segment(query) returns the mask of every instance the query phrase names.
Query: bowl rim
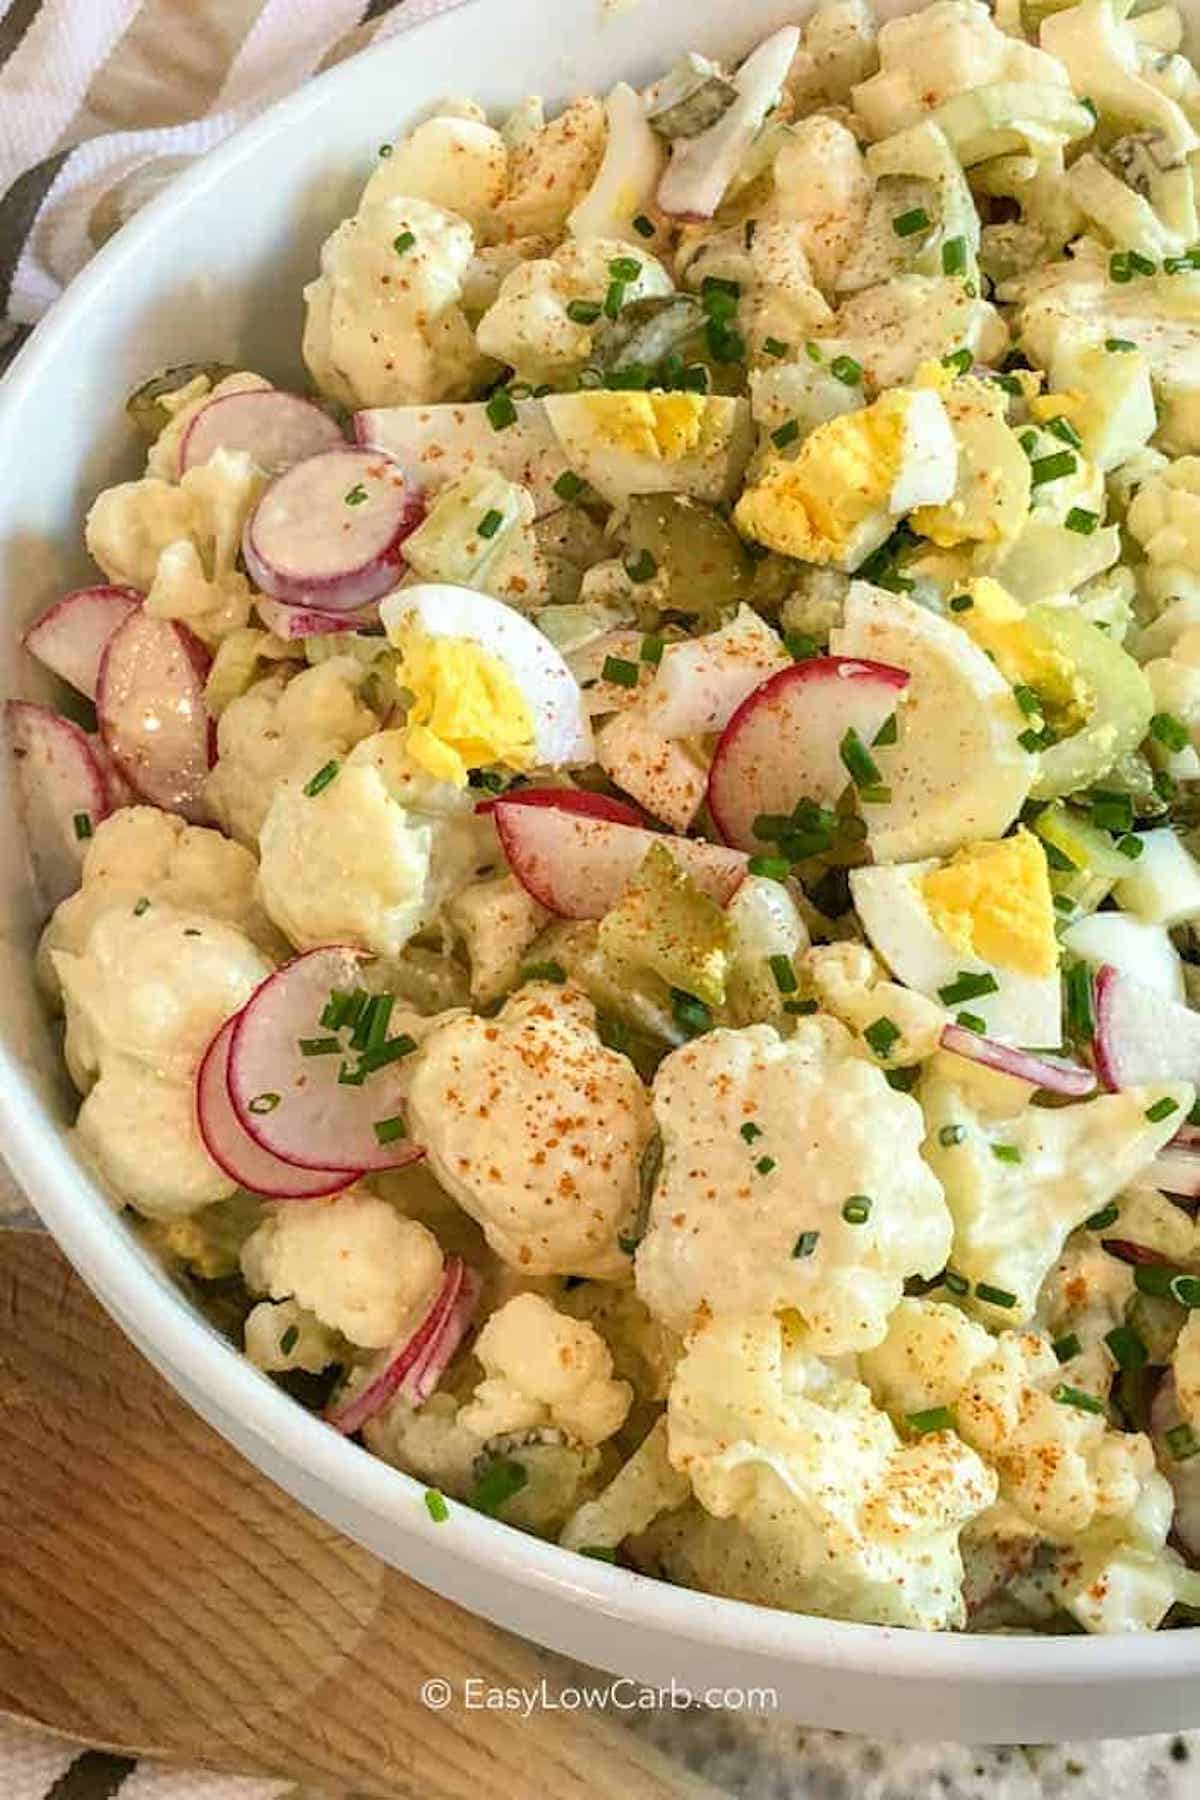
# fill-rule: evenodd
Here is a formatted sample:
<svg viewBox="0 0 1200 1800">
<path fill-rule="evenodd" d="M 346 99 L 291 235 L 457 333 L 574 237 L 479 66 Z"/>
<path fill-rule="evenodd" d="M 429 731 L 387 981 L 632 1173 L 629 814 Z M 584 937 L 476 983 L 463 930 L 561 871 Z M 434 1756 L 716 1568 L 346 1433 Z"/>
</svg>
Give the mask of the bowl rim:
<svg viewBox="0 0 1200 1800">
<path fill-rule="evenodd" d="M 854 1623 L 780 1610 L 685 1588 L 585 1557 L 451 1502 L 455 1554 L 483 1573 L 503 1574 L 551 1600 L 590 1607 L 623 1627 L 648 1626 L 700 1644 L 852 1674 L 1022 1687 L 1200 1676 L 1200 1630 L 1097 1636 L 977 1636 Z M 173 1370 L 303 1473 L 420 1541 L 445 1549 L 447 1526 L 434 1523 L 423 1502 L 425 1485 L 347 1439 L 306 1411 L 193 1312 L 182 1294 L 158 1282 L 130 1247 L 127 1227 L 69 1149 L 67 1129 L 47 1109 L 9 1044 L 0 1038 L 0 1117 L 6 1160 L 69 1259 L 125 1331 L 125 1320 L 137 1320 L 137 1335 L 154 1347 L 157 1367 Z M 430 32 L 469 8 L 457 1 L 381 44 L 371 45 L 273 103 L 181 174 L 105 244 L 23 345 L 0 384 L 0 462 L 11 421 L 38 388 L 44 369 L 69 351 L 73 320 L 133 276 L 143 246 L 188 213 L 191 202 L 248 159 L 257 159 L 333 93 L 351 94 L 364 60 L 402 59 L 412 53 L 412 32 Z"/>
</svg>

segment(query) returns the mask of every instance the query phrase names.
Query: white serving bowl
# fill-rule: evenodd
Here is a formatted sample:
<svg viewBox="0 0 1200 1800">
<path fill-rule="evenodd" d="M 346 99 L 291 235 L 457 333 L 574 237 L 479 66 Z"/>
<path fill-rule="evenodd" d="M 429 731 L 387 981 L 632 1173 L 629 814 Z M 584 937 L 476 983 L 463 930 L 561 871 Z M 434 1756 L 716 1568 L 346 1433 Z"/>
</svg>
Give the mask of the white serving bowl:
<svg viewBox="0 0 1200 1800">
<path fill-rule="evenodd" d="M 443 1526 L 429 1520 L 420 1485 L 371 1457 L 304 1412 L 222 1340 L 145 1255 L 73 1155 L 65 1130 L 72 1106 L 55 1041 L 33 988 L 35 915 L 6 766 L 0 778 L 0 1106 L 4 1153 L 71 1261 L 130 1337 L 201 1415 L 292 1495 L 387 1561 L 470 1610 L 583 1660 L 658 1686 L 774 1690 L 779 1711 L 819 1726 L 911 1737 L 1035 1741 L 1168 1730 L 1200 1723 L 1200 1631 L 1120 1639 L 939 1636 L 829 1622 L 688 1592 L 567 1553 L 457 1506 Z M 658 72 L 683 46 L 731 54 L 808 9 L 771 0 L 713 0 L 700 17 L 688 0 L 654 0 L 614 17 L 589 0 L 480 0 L 334 70 L 270 111 L 177 182 L 104 249 L 28 345 L 0 390 L 0 637 L 4 694 L 47 698 L 48 688 L 18 645 L 21 628 L 60 591 L 88 576 L 80 535 L 84 510 L 99 487 L 136 473 L 140 452 L 121 412 L 125 393 L 153 369 L 214 355 L 285 381 L 300 378 L 301 285 L 314 273 L 320 241 L 352 205 L 379 145 L 441 95 L 468 93 L 496 108 L 531 90 L 553 99 Z"/>
</svg>

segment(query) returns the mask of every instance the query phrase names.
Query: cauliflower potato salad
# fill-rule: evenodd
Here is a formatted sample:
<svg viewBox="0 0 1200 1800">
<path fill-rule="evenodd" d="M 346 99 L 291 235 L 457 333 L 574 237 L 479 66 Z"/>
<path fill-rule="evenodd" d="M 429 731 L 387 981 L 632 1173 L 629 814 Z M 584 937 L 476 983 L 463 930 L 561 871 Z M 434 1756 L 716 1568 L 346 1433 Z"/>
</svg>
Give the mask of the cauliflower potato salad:
<svg viewBox="0 0 1200 1800">
<path fill-rule="evenodd" d="M 327 238 L 306 294 L 302 381 L 206 362 L 153 377 L 130 400 L 146 470 L 95 497 L 84 530 L 96 580 L 56 600 L 27 632 L 28 651 L 64 683 L 62 709 L 10 701 L 7 718 L 45 922 L 37 966 L 79 1100 L 74 1143 L 132 1227 L 267 1377 L 422 1485 L 430 1516 L 450 1533 L 469 1507 L 598 1559 L 766 1606 L 901 1628 L 1127 1633 L 1200 1619 L 1200 86 L 1172 3 L 940 0 L 878 27 L 866 0 L 828 0 L 727 67 L 691 51 L 649 83 L 489 116 L 454 98 L 376 154 L 356 209 Z"/>
</svg>

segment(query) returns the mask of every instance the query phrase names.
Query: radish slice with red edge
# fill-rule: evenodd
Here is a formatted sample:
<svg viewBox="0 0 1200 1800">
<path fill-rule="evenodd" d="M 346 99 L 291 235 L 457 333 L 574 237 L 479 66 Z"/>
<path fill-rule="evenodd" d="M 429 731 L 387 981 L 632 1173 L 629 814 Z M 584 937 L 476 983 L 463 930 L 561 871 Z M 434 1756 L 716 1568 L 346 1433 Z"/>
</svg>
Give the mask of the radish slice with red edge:
<svg viewBox="0 0 1200 1800">
<path fill-rule="evenodd" d="M 403 569 L 402 544 L 422 516 L 422 502 L 398 466 L 380 453 L 344 448 L 320 454 L 294 466 L 267 487 L 247 522 L 243 537 L 243 554 L 252 580 L 266 595 L 286 603 L 337 612 L 355 610 L 395 588 Z"/>
<path fill-rule="evenodd" d="M 1139 1181 L 1145 1181 L 1169 1195 L 1185 1199 L 1195 1199 L 1200 1196 L 1200 1152 L 1193 1149 L 1176 1148 L 1174 1142 L 1161 1151 L 1139 1177 Z"/>
<path fill-rule="evenodd" d="M 476 814 L 492 814 L 499 802 L 514 806 L 548 807 L 578 815 L 641 828 L 644 816 L 631 804 L 609 795 L 567 788 L 531 788 L 515 790 L 480 802 L 475 807 Z"/>
<path fill-rule="evenodd" d="M 459 1256 L 447 1258 L 440 1287 L 419 1325 L 407 1338 L 385 1350 L 346 1399 L 336 1399 L 325 1412 L 326 1420 L 344 1435 L 353 1435 L 395 1395 L 405 1381 L 419 1369 L 431 1368 L 457 1326 L 460 1340 L 470 1317 L 470 1309 L 455 1309 L 471 1274 Z M 444 1362 L 450 1361 L 457 1339 L 450 1346 Z M 480 1286 L 476 1284 L 472 1306 L 477 1300 Z"/>
<path fill-rule="evenodd" d="M 87 733 L 89 746 L 99 769 L 105 788 L 109 812 L 137 804 L 138 797 L 110 755 L 99 732 Z"/>
<path fill-rule="evenodd" d="M 956 1024 L 946 1024 L 939 1039 L 941 1047 L 976 1063 L 1025 1082 L 1043 1091 L 1070 1098 L 1082 1098 L 1094 1092 L 1097 1082 L 1092 1069 L 1059 1058 L 1035 1055 L 1003 1044 Z"/>
<path fill-rule="evenodd" d="M 211 400 L 194 414 L 181 438 L 177 464 L 180 475 L 205 462 L 219 449 L 249 454 L 260 469 L 269 475 L 278 475 L 302 461 L 345 444 L 343 434 L 332 418 L 313 403 L 289 392 L 266 388 L 224 395 Z"/>
<path fill-rule="evenodd" d="M 355 1055 L 304 1055 L 302 1041 L 330 1034 L 320 1019 L 334 991 L 345 992 L 361 987 L 362 952 L 349 946 L 330 946 L 300 955 L 263 980 L 237 1017 L 229 1054 L 229 1094 L 239 1121 L 252 1140 L 277 1157 L 302 1168 L 328 1170 L 332 1152 L 344 1166 L 365 1170 L 401 1168 L 424 1153 L 405 1136 L 398 1120 L 398 1064 L 389 1062 L 358 1084 L 338 1079 L 341 1070 L 356 1063 Z"/>
<path fill-rule="evenodd" d="M 473 1319 L 482 1292 L 483 1282 L 473 1269 L 464 1266 L 462 1282 L 452 1305 L 428 1343 L 427 1348 L 402 1378 L 397 1392 L 418 1408 L 432 1395 L 457 1351 Z"/>
<path fill-rule="evenodd" d="M 1093 993 L 1094 1026 L 1093 1053 L 1100 1078 L 1110 1090 L 1163 1081 L 1189 1080 L 1200 1087 L 1200 1014 L 1126 978 L 1107 963 L 1097 971 Z"/>
<path fill-rule="evenodd" d="M 45 904 L 52 909 L 79 886 L 82 861 L 96 825 L 110 812 L 110 804 L 103 775 L 82 728 L 44 707 L 30 702 L 8 701 L 5 708 L 6 722 L 16 768 L 18 799 L 38 890 Z"/>
<path fill-rule="evenodd" d="M 54 603 L 25 633 L 23 644 L 41 663 L 89 699 L 96 699 L 98 675 L 103 652 L 113 633 L 142 602 L 142 593 L 128 586 L 95 585 L 70 592 Z"/>
<path fill-rule="evenodd" d="M 254 1141 L 242 1128 L 228 1092 L 229 1053 L 236 1022 L 236 1014 L 217 1031 L 202 1060 L 196 1079 L 196 1111 L 199 1130 L 209 1156 L 230 1178 L 247 1191 L 274 1199 L 313 1199 L 344 1190 L 357 1179 L 361 1171 L 349 1169 L 306 1170 L 281 1159 Z"/>
<path fill-rule="evenodd" d="M 658 833 L 563 806 L 541 803 L 531 805 L 499 798 L 492 810 L 502 848 L 514 874 L 534 899 L 559 916 L 577 919 L 599 918 L 617 902 L 653 844 L 663 845 L 706 893 L 723 906 L 745 877 L 747 858 L 739 852 L 701 841 Z"/>
<path fill-rule="evenodd" d="M 292 605 L 261 596 L 256 597 L 255 606 L 262 625 L 284 641 L 293 641 L 311 636 L 352 633 L 379 627 L 379 612 L 375 602 L 351 612 L 333 612 L 311 607 Z"/>
<path fill-rule="evenodd" d="M 141 798 L 198 823 L 208 818 L 202 794 L 215 749 L 213 723 L 205 707 L 204 686 L 211 660 L 204 646 L 187 627 L 177 621 L 153 617 L 141 607 L 129 615 L 108 640 L 100 665 L 96 704 L 100 730 L 106 749 L 122 774 Z"/>
<path fill-rule="evenodd" d="M 852 779 L 841 752 L 848 730 L 868 752 L 879 730 L 892 715 L 910 676 L 894 666 L 845 657 L 815 657 L 793 664 L 764 681 L 738 706 L 718 741 L 709 774 L 708 803 L 715 825 L 725 841 L 749 852 L 763 849 L 753 825 L 761 815 L 787 815 L 802 799 L 832 807 Z"/>
</svg>

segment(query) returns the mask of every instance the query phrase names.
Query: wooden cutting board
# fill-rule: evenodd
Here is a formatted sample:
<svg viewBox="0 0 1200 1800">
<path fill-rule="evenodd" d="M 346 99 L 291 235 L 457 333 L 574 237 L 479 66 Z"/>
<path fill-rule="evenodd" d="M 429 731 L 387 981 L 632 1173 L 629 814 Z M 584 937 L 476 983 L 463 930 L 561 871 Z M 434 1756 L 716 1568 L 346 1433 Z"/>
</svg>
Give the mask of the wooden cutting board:
<svg viewBox="0 0 1200 1800">
<path fill-rule="evenodd" d="M 297 1506 L 196 1417 L 118 1332 L 46 1236 L 0 1232 L 0 1709 L 102 1747 L 213 1768 L 287 1776 L 331 1796 L 377 1796 L 384 1800 L 457 1800 L 537 1792 L 540 1800 L 591 1800 L 616 1794 L 656 1800 L 713 1793 L 599 1712 L 428 1710 L 417 1698 L 422 1681 L 440 1676 L 461 1693 L 466 1676 L 532 1689 L 545 1676 L 552 1691 L 580 1677 L 575 1667 L 477 1619 L 404 1578 Z"/>
</svg>

